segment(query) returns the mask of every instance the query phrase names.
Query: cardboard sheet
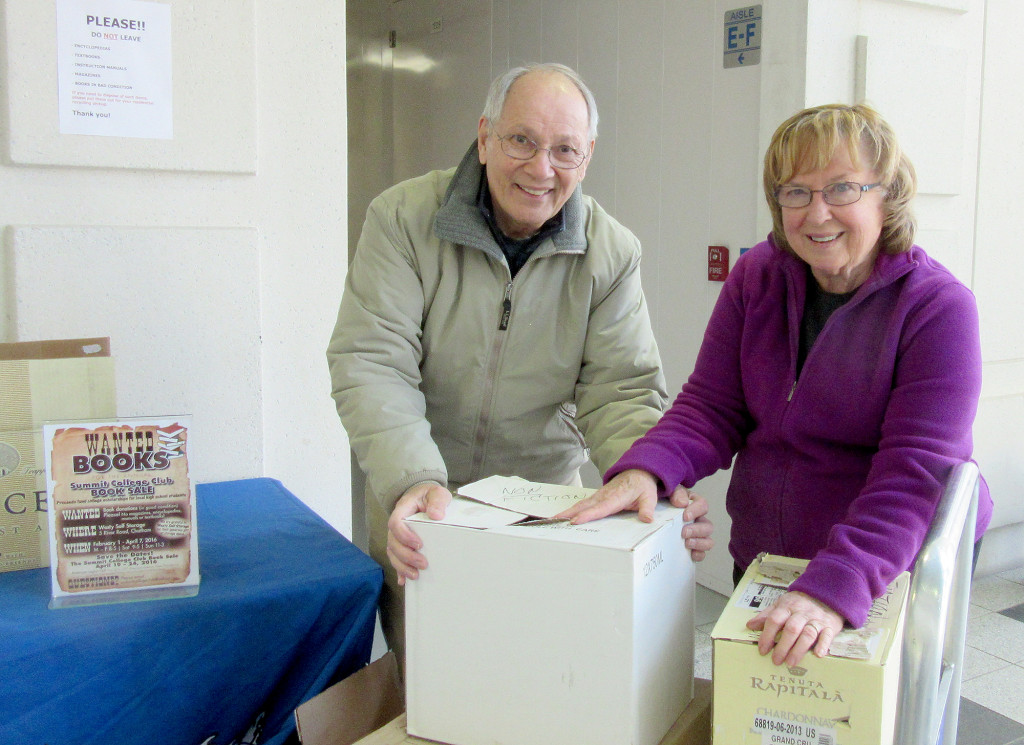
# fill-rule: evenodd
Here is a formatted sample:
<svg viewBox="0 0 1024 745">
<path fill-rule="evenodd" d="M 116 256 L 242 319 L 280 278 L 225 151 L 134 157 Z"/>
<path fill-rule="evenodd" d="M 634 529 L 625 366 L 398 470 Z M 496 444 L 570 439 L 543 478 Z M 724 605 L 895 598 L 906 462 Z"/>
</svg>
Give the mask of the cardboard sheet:
<svg viewBox="0 0 1024 745">
<path fill-rule="evenodd" d="M 395 655 L 389 652 L 370 665 L 344 679 L 298 707 L 295 712 L 297 730 L 302 745 L 351 745 L 386 725 L 404 712 L 403 700 Z"/>
</svg>

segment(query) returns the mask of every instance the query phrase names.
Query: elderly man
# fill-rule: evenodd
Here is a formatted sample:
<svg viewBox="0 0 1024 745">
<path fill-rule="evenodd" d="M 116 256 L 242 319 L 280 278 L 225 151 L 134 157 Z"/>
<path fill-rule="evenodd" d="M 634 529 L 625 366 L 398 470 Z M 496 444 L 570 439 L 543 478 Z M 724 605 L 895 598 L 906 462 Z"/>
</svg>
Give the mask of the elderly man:
<svg viewBox="0 0 1024 745">
<path fill-rule="evenodd" d="M 579 468 L 591 457 L 601 470 L 610 467 L 660 416 L 668 396 L 640 282 L 638 239 L 579 189 L 594 150 L 598 117 L 593 96 L 576 73 L 563 65 L 544 64 L 511 70 L 492 84 L 474 143 L 456 169 L 432 172 L 394 186 L 372 201 L 348 275 L 337 324 L 327 352 L 337 409 L 367 479 L 366 506 L 371 555 L 385 567 L 386 582 L 381 603 L 382 628 L 401 661 L 404 656 L 403 584 L 428 567 L 419 538 L 403 519 L 420 511 L 441 518 L 456 486 L 499 473 L 547 483 L 580 483 Z M 687 544 L 698 560 L 711 545 L 706 503 L 681 491 L 672 500 L 688 509 Z"/>
</svg>

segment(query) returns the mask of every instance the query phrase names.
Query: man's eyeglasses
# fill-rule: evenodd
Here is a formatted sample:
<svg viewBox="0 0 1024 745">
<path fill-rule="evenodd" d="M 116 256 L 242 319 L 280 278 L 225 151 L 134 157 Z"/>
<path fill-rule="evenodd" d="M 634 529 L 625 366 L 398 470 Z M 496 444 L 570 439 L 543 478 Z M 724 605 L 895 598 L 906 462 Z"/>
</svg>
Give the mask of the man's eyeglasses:
<svg viewBox="0 0 1024 745">
<path fill-rule="evenodd" d="M 852 204 L 860 200 L 863 193 L 880 186 L 881 182 L 865 185 L 854 182 L 840 182 L 831 184 L 820 190 L 814 190 L 799 186 L 785 185 L 778 188 L 775 193 L 776 200 L 781 207 L 798 208 L 807 206 L 811 203 L 814 193 L 819 192 L 827 204 L 835 206 L 843 206 Z"/>
<path fill-rule="evenodd" d="M 495 132 L 501 144 L 502 151 L 511 158 L 518 160 L 529 160 L 534 157 L 539 150 L 546 150 L 551 166 L 561 169 L 575 169 L 580 167 L 586 159 L 588 153 L 578 149 L 568 144 L 562 144 L 549 148 L 541 148 L 533 141 L 522 134 L 500 135 Z"/>
</svg>

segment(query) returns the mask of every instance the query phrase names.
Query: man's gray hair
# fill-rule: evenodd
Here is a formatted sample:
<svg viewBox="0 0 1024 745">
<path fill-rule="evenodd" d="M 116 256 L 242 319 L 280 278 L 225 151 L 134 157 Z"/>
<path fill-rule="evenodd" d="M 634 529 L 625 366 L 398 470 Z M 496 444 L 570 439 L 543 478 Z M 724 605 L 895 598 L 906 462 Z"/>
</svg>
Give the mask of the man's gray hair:
<svg viewBox="0 0 1024 745">
<path fill-rule="evenodd" d="M 596 102 L 592 93 L 577 73 L 569 67 L 558 63 L 536 63 L 511 69 L 493 81 L 488 92 L 482 116 L 492 124 L 499 119 L 512 84 L 521 77 L 531 72 L 551 72 L 561 74 L 570 80 L 580 92 L 586 101 L 589 122 L 588 141 L 593 141 L 597 137 L 598 114 Z"/>
</svg>

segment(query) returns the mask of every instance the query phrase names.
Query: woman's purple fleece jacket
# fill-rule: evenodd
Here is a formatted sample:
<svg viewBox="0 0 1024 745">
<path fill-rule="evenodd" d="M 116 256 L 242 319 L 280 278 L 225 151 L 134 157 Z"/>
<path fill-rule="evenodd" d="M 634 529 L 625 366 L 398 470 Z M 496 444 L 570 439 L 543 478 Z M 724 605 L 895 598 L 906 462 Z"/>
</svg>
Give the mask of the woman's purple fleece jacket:
<svg viewBox="0 0 1024 745">
<path fill-rule="evenodd" d="M 637 442 L 605 476 L 606 480 L 625 469 L 640 468 L 658 477 L 665 497 L 679 484 L 689 487 L 735 460 L 726 503 L 733 525 L 728 549 L 742 568 L 763 552 L 813 560 L 792 587 L 827 604 L 856 627 L 864 625 L 870 605 L 899 573 L 909 569 L 921 546 L 944 485 L 955 464 L 972 458 L 972 429 L 982 383 L 977 307 L 972 292 L 918 246 L 898 255 L 880 254 L 868 280 L 828 319 L 797 377 L 797 353 L 808 273 L 805 263 L 767 240 L 741 256 L 725 282 L 706 331 L 694 372 L 662 420 Z M 978 539 L 991 519 L 992 501 L 982 481 L 976 527 Z"/>
</svg>

